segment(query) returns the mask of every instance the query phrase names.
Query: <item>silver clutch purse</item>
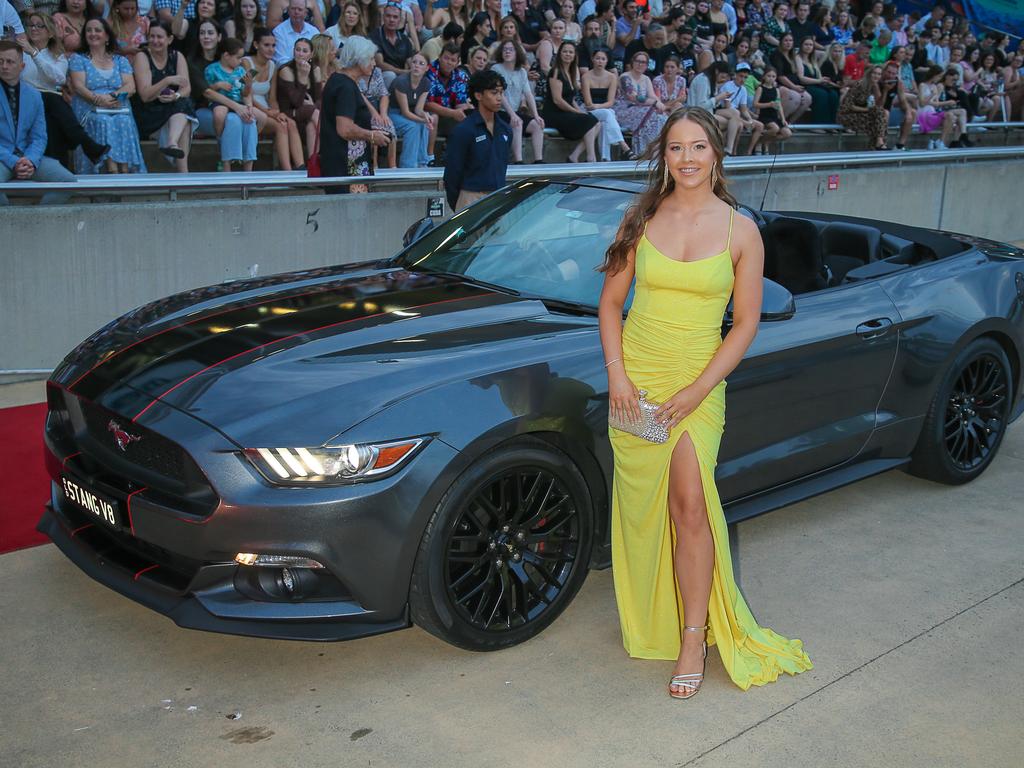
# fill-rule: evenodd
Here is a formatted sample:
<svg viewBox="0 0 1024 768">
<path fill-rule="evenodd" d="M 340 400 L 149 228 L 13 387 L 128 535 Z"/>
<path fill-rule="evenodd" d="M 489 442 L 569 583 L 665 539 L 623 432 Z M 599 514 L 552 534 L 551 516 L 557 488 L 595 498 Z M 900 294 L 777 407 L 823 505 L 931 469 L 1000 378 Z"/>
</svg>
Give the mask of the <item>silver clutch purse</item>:
<svg viewBox="0 0 1024 768">
<path fill-rule="evenodd" d="M 666 443 L 669 437 L 669 428 L 655 418 L 655 412 L 661 405 L 646 400 L 647 390 L 640 389 L 638 402 L 642 418 L 638 422 L 627 418 L 621 419 L 615 418 L 609 410 L 609 425 L 614 429 L 631 434 L 645 440 L 655 443 Z"/>
</svg>

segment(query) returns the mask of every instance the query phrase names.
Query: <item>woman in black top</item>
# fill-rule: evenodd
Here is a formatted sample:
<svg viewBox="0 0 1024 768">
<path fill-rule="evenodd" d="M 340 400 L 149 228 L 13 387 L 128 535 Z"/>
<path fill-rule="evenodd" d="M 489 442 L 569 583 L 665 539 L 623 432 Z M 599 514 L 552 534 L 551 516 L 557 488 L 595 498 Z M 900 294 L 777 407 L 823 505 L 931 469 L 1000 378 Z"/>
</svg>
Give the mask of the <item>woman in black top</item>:
<svg viewBox="0 0 1024 768">
<path fill-rule="evenodd" d="M 372 176 L 371 152 L 374 146 L 388 146 L 391 138 L 384 132 L 371 129 L 371 114 L 359 90 L 358 81 L 362 78 L 369 79 L 375 65 L 376 46 L 364 37 L 352 36 L 339 53 L 339 71 L 332 75 L 324 88 L 322 99 L 320 142 L 320 157 L 321 169 L 324 176 Z M 350 186 L 324 188 L 327 194 L 369 192 L 366 184 L 354 184 Z"/>
<path fill-rule="evenodd" d="M 698 0 L 696 15 L 692 17 L 694 34 L 698 42 L 706 47 L 710 47 L 713 40 L 714 34 L 713 25 L 709 17 L 710 3 L 705 0 Z"/>
<path fill-rule="evenodd" d="M 790 123 L 795 123 L 812 105 L 812 96 L 800 82 L 796 74 L 794 43 L 794 36 L 789 32 L 785 32 L 780 39 L 778 48 L 771 54 L 769 62 L 777 71 L 780 92 L 785 115 Z"/>
<path fill-rule="evenodd" d="M 487 12 L 482 11 L 475 14 L 472 18 L 468 27 L 465 31 L 463 42 L 461 46 L 461 61 L 464 63 L 468 61 L 470 52 L 473 48 L 485 45 L 485 41 L 492 33 L 492 24 L 489 16 Z"/>
<path fill-rule="evenodd" d="M 148 45 L 134 57 L 133 65 L 137 91 L 133 99 L 133 109 L 140 137 L 146 138 L 159 131 L 159 146 L 162 153 L 173 160 L 177 172 L 188 172 L 188 155 L 193 131 L 198 124 L 192 99 L 188 68 L 183 54 L 168 47 L 174 37 L 169 23 L 158 20 L 149 28 Z"/>
<path fill-rule="evenodd" d="M 844 47 L 842 43 L 836 42 L 829 45 L 827 57 L 821 64 L 821 70 L 822 76 L 828 79 L 838 88 L 842 89 L 844 81 L 845 53 Z"/>
<path fill-rule="evenodd" d="M 178 12 L 174 16 L 171 22 L 172 31 L 176 39 L 172 46 L 187 56 L 191 56 L 199 45 L 198 36 L 198 30 L 204 20 L 216 20 L 217 9 L 215 0 L 191 0 L 181 0 Z M 183 16 L 188 6 L 195 4 L 195 18 L 187 19 Z"/>
<path fill-rule="evenodd" d="M 564 40 L 557 52 L 556 62 L 549 73 L 542 115 L 546 126 L 554 128 L 566 139 L 579 142 L 568 157 L 568 162 L 577 162 L 585 146 L 587 162 L 596 162 L 595 141 L 600 125 L 596 118 L 575 104 L 579 83 L 579 74 L 575 44 Z"/>
</svg>

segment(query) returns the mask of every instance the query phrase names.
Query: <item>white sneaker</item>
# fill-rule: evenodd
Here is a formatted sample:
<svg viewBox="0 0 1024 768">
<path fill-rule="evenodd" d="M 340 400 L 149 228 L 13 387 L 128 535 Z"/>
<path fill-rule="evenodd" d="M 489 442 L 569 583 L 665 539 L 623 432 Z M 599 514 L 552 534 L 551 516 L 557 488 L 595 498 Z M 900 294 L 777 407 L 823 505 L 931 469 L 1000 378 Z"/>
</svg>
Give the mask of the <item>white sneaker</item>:
<svg viewBox="0 0 1024 768">
<path fill-rule="evenodd" d="M 948 148 L 944 143 L 942 140 L 936 140 L 935 145 L 935 149 L 940 150 L 947 150 Z"/>
<path fill-rule="evenodd" d="M 980 122 L 984 122 L 987 120 L 987 116 L 983 115 L 977 115 L 972 118 L 971 122 L 975 122 L 976 123 Z"/>
<path fill-rule="evenodd" d="M 936 143 L 937 143 L 935 139 L 929 139 L 928 141 L 928 145 L 927 149 L 932 150 L 936 149 Z"/>
</svg>

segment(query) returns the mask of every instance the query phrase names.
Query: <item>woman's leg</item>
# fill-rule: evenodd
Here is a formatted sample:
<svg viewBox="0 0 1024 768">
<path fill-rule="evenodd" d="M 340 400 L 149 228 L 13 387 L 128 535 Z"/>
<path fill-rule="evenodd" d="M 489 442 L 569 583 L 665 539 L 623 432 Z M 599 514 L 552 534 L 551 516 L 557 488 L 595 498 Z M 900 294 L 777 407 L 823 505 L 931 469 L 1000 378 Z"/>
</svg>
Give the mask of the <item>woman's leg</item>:
<svg viewBox="0 0 1024 768">
<path fill-rule="evenodd" d="M 243 167 L 243 171 L 252 171 L 254 162 L 257 156 L 259 133 L 258 127 L 256 121 L 249 123 L 241 122 L 241 140 Z"/>
<path fill-rule="evenodd" d="M 801 103 L 801 93 L 780 85 L 778 89 L 785 117 L 792 122 L 795 121 L 798 111 L 802 116 Z"/>
<path fill-rule="evenodd" d="M 192 138 L 195 126 L 191 121 L 186 120 L 185 125 L 178 139 L 178 146 L 184 151 L 184 157 L 175 161 L 176 166 L 178 171 L 182 173 L 189 173 L 188 163 L 191 147 Z"/>
<path fill-rule="evenodd" d="M 876 106 L 867 113 L 870 120 L 868 133 L 872 146 L 877 149 L 881 148 L 885 146 L 885 139 L 888 128 L 888 111 Z"/>
<path fill-rule="evenodd" d="M 591 163 L 596 162 L 596 152 L 595 148 L 601 129 L 601 124 L 598 120 L 585 135 L 583 139 L 583 143 L 585 147 L 587 162 Z"/>
<path fill-rule="evenodd" d="M 534 163 L 543 159 L 543 150 L 544 134 L 543 129 L 537 121 L 532 121 L 527 130 L 528 135 L 530 135 L 532 144 Z"/>
<path fill-rule="evenodd" d="M 289 145 L 291 164 L 291 168 L 295 168 L 304 164 L 305 160 L 302 143 L 301 135 L 295 120 L 291 118 L 287 118 L 286 127 Z"/>
<path fill-rule="evenodd" d="M 829 89 L 825 92 L 828 94 L 828 117 L 827 122 L 831 123 L 835 123 L 840 100 L 840 94 L 838 90 L 834 89 Z"/>
<path fill-rule="evenodd" d="M 256 122 L 259 135 L 273 137 L 274 151 L 279 169 L 288 171 L 292 170 L 291 163 L 291 156 L 287 129 L 275 120 L 268 117 L 264 113 L 256 111 L 257 118 Z"/>
<path fill-rule="evenodd" d="M 940 141 L 948 147 L 951 141 L 951 136 L 953 132 L 954 122 L 955 118 L 952 112 L 946 112 L 943 114 L 943 118 Z"/>
<path fill-rule="evenodd" d="M 404 117 L 401 113 L 390 110 L 389 114 L 397 134 L 402 140 L 402 148 L 398 160 L 398 166 L 402 168 L 414 168 L 418 166 L 420 148 L 419 143 L 419 134 L 415 129 L 419 124 Z"/>
<path fill-rule="evenodd" d="M 47 141 L 46 154 L 66 164 L 68 152 L 80 146 L 87 157 L 94 163 L 99 161 L 104 153 L 109 150 L 109 146 L 100 144 L 92 139 L 81 125 L 68 103 L 59 94 L 43 92 L 42 97 L 47 128 Z"/>
<path fill-rule="evenodd" d="M 228 108 L 222 105 L 215 105 L 212 110 L 214 131 L 216 137 L 220 137 L 224 129 L 228 115 L 230 111 Z"/>
<path fill-rule="evenodd" d="M 607 114 L 609 110 L 601 109 L 597 109 L 590 112 L 599 122 L 602 128 L 597 147 L 597 158 L 601 161 L 610 161 L 610 150 L 612 143 L 610 140 L 610 133 L 607 122 L 608 118 Z"/>
<path fill-rule="evenodd" d="M 521 120 L 517 124 L 511 125 L 512 135 L 512 145 L 511 147 L 513 162 L 521 163 L 523 159 L 523 124 Z"/>
<path fill-rule="evenodd" d="M 431 130 L 428 124 L 423 123 L 418 125 L 417 132 L 412 135 L 417 137 L 416 142 L 418 146 L 417 167 L 426 167 L 429 160 L 428 148 L 431 134 Z"/>
<path fill-rule="evenodd" d="M 316 146 L 316 141 L 320 114 L 319 110 L 314 110 L 310 118 L 305 127 L 306 153 L 307 158 L 312 155 Z"/>
<path fill-rule="evenodd" d="M 168 146 L 180 148 L 180 142 L 184 131 L 189 128 L 190 124 L 188 119 L 184 114 L 179 113 L 171 115 L 166 124 Z"/>
<path fill-rule="evenodd" d="M 683 431 L 673 451 L 670 462 L 669 491 L 668 505 L 670 518 L 676 534 L 674 557 L 675 573 L 683 606 L 685 626 L 700 627 L 707 623 L 709 602 L 715 556 L 714 542 L 708 518 L 699 461 L 689 432 Z M 699 673 L 705 668 L 702 652 L 703 633 L 681 631 L 682 643 L 674 674 Z"/>
<path fill-rule="evenodd" d="M 813 102 L 810 92 L 806 91 L 800 93 L 800 107 L 793 117 L 794 121 L 799 120 L 801 116 L 811 108 Z"/>
<path fill-rule="evenodd" d="M 229 173 L 232 169 L 231 163 L 243 160 L 243 121 L 237 113 L 226 111 L 219 139 L 221 153 L 222 169 Z M 214 114 L 214 120 L 216 125 L 216 108 Z"/>
<path fill-rule="evenodd" d="M 716 116 L 721 115 L 726 121 L 726 137 L 724 146 L 725 150 L 728 154 L 735 154 L 737 141 L 742 125 L 738 111 L 731 107 L 716 110 Z"/>
<path fill-rule="evenodd" d="M 751 139 L 746 154 L 748 155 L 752 155 L 758 144 L 764 130 L 764 125 L 759 121 L 753 119 L 751 126 Z"/>
<path fill-rule="evenodd" d="M 602 152 L 605 152 L 605 147 L 607 147 L 607 157 L 603 154 L 601 158 L 610 160 L 610 147 L 617 144 L 624 152 L 628 153 L 630 149 L 629 145 L 625 142 L 623 132 L 613 109 L 597 109 L 592 113 L 601 120 L 602 126 L 602 133 L 601 142 Z"/>
<path fill-rule="evenodd" d="M 898 143 L 902 145 L 906 145 L 912 132 L 913 126 L 916 120 L 917 109 L 909 108 L 904 111 L 903 119 L 899 136 Z"/>
<path fill-rule="evenodd" d="M 952 137 L 953 141 L 959 141 L 959 137 L 961 137 L 967 129 L 967 113 L 962 109 L 960 110 L 951 110 L 953 117 L 953 133 Z"/>
</svg>

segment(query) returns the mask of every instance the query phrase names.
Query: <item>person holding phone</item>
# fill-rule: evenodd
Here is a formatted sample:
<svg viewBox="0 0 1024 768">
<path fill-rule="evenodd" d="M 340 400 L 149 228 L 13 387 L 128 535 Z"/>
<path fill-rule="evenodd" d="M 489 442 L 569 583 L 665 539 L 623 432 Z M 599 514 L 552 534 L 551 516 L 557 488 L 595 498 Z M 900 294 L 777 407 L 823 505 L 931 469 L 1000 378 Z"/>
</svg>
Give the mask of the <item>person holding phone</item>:
<svg viewBox="0 0 1024 768">
<path fill-rule="evenodd" d="M 894 148 L 899 151 L 904 151 L 917 117 L 917 112 L 909 98 L 903 83 L 899 77 L 899 63 L 893 59 L 885 64 L 880 85 L 881 104 L 889 113 L 888 125 L 891 127 L 900 126 L 900 133 Z"/>
<path fill-rule="evenodd" d="M 139 142 L 138 131 L 127 101 L 136 91 L 132 67 L 126 58 L 116 53 L 116 40 L 112 30 L 105 20 L 97 18 L 86 22 L 84 30 L 85 43 L 83 52 L 74 54 L 69 61 L 69 69 L 73 92 L 72 108 L 85 130 L 96 143 L 110 145 L 110 150 L 99 162 L 93 162 L 80 147 L 74 151 L 75 172 L 79 174 L 106 173 L 146 173 L 146 168 Z"/>
<path fill-rule="evenodd" d="M 252 78 L 242 65 L 243 46 L 241 42 L 234 38 L 226 38 L 220 42 L 218 60 L 208 65 L 204 73 L 205 80 L 208 85 L 207 96 L 213 101 L 213 95 L 241 107 L 238 111 L 241 120 L 238 144 L 230 154 L 241 154 L 241 158 L 232 157 L 223 161 L 226 148 L 222 141 L 222 160 L 225 170 L 230 170 L 230 162 L 241 159 L 243 171 L 251 171 L 256 157 L 258 133 L 255 111 L 252 104 Z"/>
<path fill-rule="evenodd" d="M 177 171 L 183 173 L 188 172 L 188 157 L 193 131 L 198 126 L 185 59 L 181 53 L 169 48 L 174 36 L 170 26 L 166 21 L 155 21 L 149 29 L 148 46 L 137 54 L 133 64 L 137 89 L 134 107 L 140 135 L 148 137 L 159 131 L 158 145 L 162 153 L 172 161 Z"/>
</svg>

